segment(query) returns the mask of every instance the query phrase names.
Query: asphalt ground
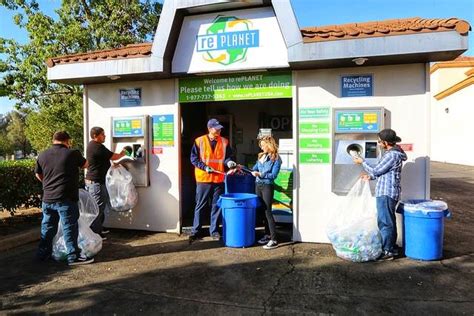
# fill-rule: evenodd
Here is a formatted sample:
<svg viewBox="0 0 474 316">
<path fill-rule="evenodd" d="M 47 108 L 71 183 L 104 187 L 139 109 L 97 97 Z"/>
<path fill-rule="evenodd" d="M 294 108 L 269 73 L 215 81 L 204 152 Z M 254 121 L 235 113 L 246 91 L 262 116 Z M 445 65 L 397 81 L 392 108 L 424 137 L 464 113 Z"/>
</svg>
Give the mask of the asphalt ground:
<svg viewBox="0 0 474 316">
<path fill-rule="evenodd" d="M 287 242 L 275 250 L 267 251 L 258 246 L 242 249 L 223 247 L 220 242 L 207 239 L 189 244 L 186 237 L 170 234 L 117 230 L 113 230 L 94 264 L 70 268 L 57 262 L 37 263 L 33 259 L 37 243 L 30 244 L 0 253 L 0 314 L 82 314 L 91 315 L 164 314 L 187 315 L 191 314 L 232 315 L 316 315 L 376 315 L 391 314 L 414 315 L 474 315 L 474 172 L 474 167 L 432 163 L 432 198 L 446 200 L 453 214 L 452 218 L 445 221 L 444 258 L 438 261 L 419 261 L 403 257 L 384 262 L 352 263 L 338 258 L 329 244 L 297 243 Z"/>
</svg>

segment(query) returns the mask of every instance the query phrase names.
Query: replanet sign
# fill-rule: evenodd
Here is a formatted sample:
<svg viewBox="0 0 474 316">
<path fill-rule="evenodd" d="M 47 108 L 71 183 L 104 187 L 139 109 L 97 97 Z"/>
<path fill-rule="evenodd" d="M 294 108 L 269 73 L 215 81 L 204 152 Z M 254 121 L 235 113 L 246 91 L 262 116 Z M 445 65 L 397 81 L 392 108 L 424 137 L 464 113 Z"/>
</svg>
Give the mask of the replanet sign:
<svg viewBox="0 0 474 316">
<path fill-rule="evenodd" d="M 172 62 L 172 73 L 181 74 L 249 70 L 257 70 L 277 68 L 281 69 L 289 68 L 287 48 L 274 12 L 271 7 L 264 7 L 198 15 L 186 16 L 183 21 Z"/>
<path fill-rule="evenodd" d="M 250 20 L 238 18 L 234 16 L 218 16 L 206 31 L 206 35 L 198 35 L 196 46 L 197 52 L 202 52 L 206 53 L 203 57 L 206 61 L 228 65 L 245 60 L 249 48 L 259 47 L 259 30 L 251 30 L 252 24 Z"/>
</svg>

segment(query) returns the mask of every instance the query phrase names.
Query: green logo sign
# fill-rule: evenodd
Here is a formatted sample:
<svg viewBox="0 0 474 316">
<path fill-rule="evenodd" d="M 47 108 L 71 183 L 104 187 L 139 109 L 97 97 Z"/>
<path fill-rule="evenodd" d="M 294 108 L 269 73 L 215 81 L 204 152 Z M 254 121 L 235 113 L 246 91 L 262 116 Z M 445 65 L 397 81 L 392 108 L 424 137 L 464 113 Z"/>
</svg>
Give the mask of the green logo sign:
<svg viewBox="0 0 474 316">
<path fill-rule="evenodd" d="M 202 52 L 205 60 L 212 63 L 218 63 L 225 66 L 240 62 L 245 61 L 248 49 L 255 47 L 259 47 L 259 30 L 252 30 L 252 21 L 245 19 L 241 19 L 234 16 L 217 16 L 209 27 L 204 35 L 198 35 L 196 39 L 197 43 L 196 48 L 198 52 Z"/>
</svg>

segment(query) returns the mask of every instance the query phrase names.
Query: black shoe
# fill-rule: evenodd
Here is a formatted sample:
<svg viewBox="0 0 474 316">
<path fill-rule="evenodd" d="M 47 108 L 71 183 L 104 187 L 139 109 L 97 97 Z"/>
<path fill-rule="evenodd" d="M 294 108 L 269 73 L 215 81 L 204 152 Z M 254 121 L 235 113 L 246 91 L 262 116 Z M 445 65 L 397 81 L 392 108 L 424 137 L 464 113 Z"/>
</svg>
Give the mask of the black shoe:
<svg viewBox="0 0 474 316">
<path fill-rule="evenodd" d="M 35 256 L 35 260 L 39 262 L 46 262 L 52 259 L 52 256 L 50 255 L 41 255 L 38 254 Z"/>
<path fill-rule="evenodd" d="M 384 251 L 381 255 L 377 260 L 378 261 L 389 261 L 394 260 L 394 254 L 392 252 Z"/>
<path fill-rule="evenodd" d="M 189 235 L 188 240 L 190 244 L 199 239 L 201 239 L 196 235 Z"/>
<path fill-rule="evenodd" d="M 220 234 L 218 233 L 214 233 L 214 235 L 213 233 L 211 237 L 212 239 L 213 240 L 220 240 L 221 238 Z"/>
<path fill-rule="evenodd" d="M 68 263 L 69 266 L 82 265 L 89 264 L 93 262 L 94 262 L 94 258 L 90 258 L 83 256 L 79 256 L 73 261 Z"/>
</svg>

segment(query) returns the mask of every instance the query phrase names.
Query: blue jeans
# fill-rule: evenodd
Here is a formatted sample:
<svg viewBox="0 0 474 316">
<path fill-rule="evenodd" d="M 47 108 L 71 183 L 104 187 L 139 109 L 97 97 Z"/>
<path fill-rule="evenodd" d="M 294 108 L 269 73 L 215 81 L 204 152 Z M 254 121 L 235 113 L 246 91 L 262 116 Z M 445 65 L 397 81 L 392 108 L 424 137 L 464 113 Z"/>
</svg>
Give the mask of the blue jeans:
<svg viewBox="0 0 474 316">
<path fill-rule="evenodd" d="M 105 219 L 105 210 L 107 206 L 110 202 L 108 192 L 105 184 L 101 184 L 97 182 L 93 182 L 91 183 L 86 183 L 86 189 L 91 195 L 97 203 L 99 210 L 99 214 L 90 226 L 92 231 L 97 234 L 101 234 L 103 229 L 103 223 Z"/>
<path fill-rule="evenodd" d="M 393 199 L 388 196 L 383 196 L 379 197 L 376 197 L 376 205 L 377 211 L 378 227 L 380 231 L 382 239 L 382 250 L 389 252 L 393 252 L 396 243 L 397 237 L 397 233 L 395 213 L 396 207 L 398 201 Z"/>
<path fill-rule="evenodd" d="M 209 231 L 211 236 L 218 233 L 219 221 L 221 210 L 217 205 L 217 201 L 224 191 L 224 183 L 199 183 L 198 181 L 196 188 L 196 204 L 194 214 L 193 228 L 192 229 L 191 234 L 194 235 L 198 234 L 201 227 L 201 214 L 204 208 L 208 205 L 208 201 L 212 193 L 212 202 L 210 226 Z"/>
<path fill-rule="evenodd" d="M 42 207 L 43 217 L 41 227 L 41 237 L 38 252 L 38 257 L 41 259 L 45 259 L 52 255 L 52 245 L 53 239 L 57 233 L 59 220 L 61 222 L 67 253 L 67 258 L 68 262 L 72 262 L 80 255 L 81 251 L 78 245 L 78 228 L 79 210 L 77 202 L 67 201 L 61 201 L 63 202 L 47 203 L 43 202 Z"/>
</svg>

